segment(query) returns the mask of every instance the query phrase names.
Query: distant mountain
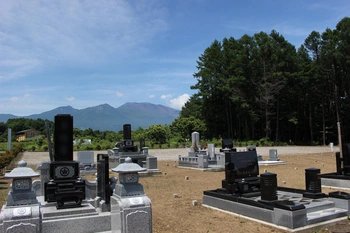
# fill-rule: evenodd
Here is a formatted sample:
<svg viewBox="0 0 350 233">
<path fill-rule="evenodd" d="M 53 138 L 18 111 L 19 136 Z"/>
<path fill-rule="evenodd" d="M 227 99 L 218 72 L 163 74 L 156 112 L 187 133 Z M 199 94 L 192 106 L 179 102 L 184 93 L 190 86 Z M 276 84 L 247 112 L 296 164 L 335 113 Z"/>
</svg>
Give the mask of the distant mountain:
<svg viewBox="0 0 350 233">
<path fill-rule="evenodd" d="M 117 108 L 114 108 L 108 104 L 104 104 L 79 110 L 69 106 L 59 107 L 49 111 L 39 114 L 35 114 L 23 117 L 23 118 L 38 119 L 46 119 L 54 121 L 54 116 L 58 114 L 69 114 L 73 116 L 74 126 L 75 128 L 84 129 L 91 128 L 95 130 L 107 131 L 105 130 L 117 131 L 122 130 L 124 124 L 131 124 L 133 130 L 139 128 L 137 127 L 147 128 L 151 125 L 160 124 L 171 124 L 179 115 L 179 111 L 162 105 L 158 105 L 150 103 L 143 103 L 129 102 Z M 18 118 L 20 117 L 10 114 L 0 114 L 0 122 L 7 122 L 8 119 L 13 118 Z"/>
</svg>

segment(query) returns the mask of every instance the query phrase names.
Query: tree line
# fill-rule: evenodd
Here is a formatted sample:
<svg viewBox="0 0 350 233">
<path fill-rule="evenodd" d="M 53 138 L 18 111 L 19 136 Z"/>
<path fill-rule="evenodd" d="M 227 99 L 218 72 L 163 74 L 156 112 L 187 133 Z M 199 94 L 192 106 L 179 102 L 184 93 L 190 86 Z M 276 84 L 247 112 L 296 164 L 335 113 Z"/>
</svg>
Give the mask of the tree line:
<svg viewBox="0 0 350 233">
<path fill-rule="evenodd" d="M 194 118 L 192 123 L 189 121 L 183 122 L 181 119 L 176 121 L 170 125 L 160 125 L 162 124 L 151 125 L 145 129 L 139 127 L 136 129 L 132 130 L 132 138 L 137 145 L 141 139 L 145 139 L 147 147 L 164 147 L 177 147 L 184 146 L 184 143 L 189 141 L 192 131 L 202 126 L 193 124 L 198 121 Z M 34 129 L 40 131 L 41 135 L 33 139 L 29 139 L 25 142 L 21 142 L 24 150 L 48 150 L 48 141 L 46 137 L 47 133 L 46 125 L 46 121 L 49 123 L 49 132 L 51 136 L 50 140 L 53 142 L 54 122 L 49 120 L 20 118 L 16 118 L 12 119 L 8 119 L 7 122 L 0 122 L 0 142 L 7 143 L 8 133 L 8 129 L 11 128 L 12 132 L 11 142 L 16 142 L 16 132 L 29 129 Z M 75 145 L 75 149 L 102 150 L 113 148 L 115 144 L 123 139 L 123 131 L 121 130 L 117 132 L 111 131 L 106 131 L 94 130 L 90 128 L 84 129 L 73 128 L 73 139 L 79 142 Z M 83 145 L 85 139 L 91 139 L 93 145 Z M 4 143 L 0 150 L 6 150 L 6 145 Z"/>
<path fill-rule="evenodd" d="M 261 139 L 311 145 L 318 144 L 324 145 L 330 142 L 338 142 L 338 129 L 342 136 L 342 141 L 349 141 L 350 123 L 347 119 L 350 112 L 349 90 L 350 86 L 350 17 L 345 17 L 336 25 L 335 29 L 327 29 L 323 32 L 312 31 L 301 46 L 297 49 L 275 30 L 268 34 L 264 32 L 257 33 L 252 36 L 244 35 L 238 39 L 232 37 L 225 38 L 221 41 L 215 40 L 199 57 L 197 61 L 197 71 L 193 76 L 198 82 L 190 88 L 197 91 L 181 109 L 180 116 L 176 121 L 194 118 L 200 123 L 203 135 L 207 138 L 232 138 L 236 140 L 257 140 Z"/>
</svg>

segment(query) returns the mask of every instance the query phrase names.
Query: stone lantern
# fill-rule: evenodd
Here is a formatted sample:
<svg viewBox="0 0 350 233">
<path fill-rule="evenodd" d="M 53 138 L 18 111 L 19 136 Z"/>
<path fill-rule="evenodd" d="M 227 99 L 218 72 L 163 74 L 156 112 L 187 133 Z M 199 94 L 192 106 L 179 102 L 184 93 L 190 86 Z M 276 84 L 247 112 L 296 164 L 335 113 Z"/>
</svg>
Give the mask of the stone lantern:
<svg viewBox="0 0 350 233">
<path fill-rule="evenodd" d="M 119 183 L 115 187 L 114 193 L 111 197 L 111 228 L 112 232 L 120 232 L 124 233 L 128 232 L 144 232 L 142 233 L 152 232 L 152 216 L 151 201 L 144 193 L 143 186 L 139 182 L 139 176 L 138 172 L 145 171 L 148 169 L 140 167 L 137 163 L 132 163 L 131 157 L 127 157 L 124 163 L 120 164 L 115 168 L 112 169 L 113 172 L 119 173 Z"/>
<path fill-rule="evenodd" d="M 13 178 L 12 184 L 12 188 L 8 195 L 7 202 L 6 206 L 14 206 L 21 205 L 36 204 L 38 203 L 35 192 L 32 188 L 32 178 L 40 176 L 40 174 L 35 172 L 31 168 L 27 167 L 27 163 L 23 160 L 18 163 L 18 167 L 12 170 L 11 172 L 4 175 L 4 178 Z"/>
<path fill-rule="evenodd" d="M 18 167 L 14 169 L 9 173 L 5 174 L 4 178 L 13 178 L 11 189 L 8 194 L 7 203 L 3 207 L 0 214 L 1 229 L 0 230 L 2 232 L 40 232 L 41 226 L 41 216 L 39 203 L 38 203 L 34 189 L 32 187 L 32 178 L 41 175 L 35 172 L 30 168 L 26 167 L 27 163 L 23 160 L 18 163 Z"/>
</svg>

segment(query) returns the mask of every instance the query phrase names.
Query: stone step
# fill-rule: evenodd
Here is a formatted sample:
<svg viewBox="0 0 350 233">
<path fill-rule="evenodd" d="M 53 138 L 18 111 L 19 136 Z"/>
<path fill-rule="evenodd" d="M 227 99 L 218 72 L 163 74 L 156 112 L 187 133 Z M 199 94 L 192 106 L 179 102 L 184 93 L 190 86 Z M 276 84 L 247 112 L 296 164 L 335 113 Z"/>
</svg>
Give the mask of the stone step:
<svg viewBox="0 0 350 233">
<path fill-rule="evenodd" d="M 307 213 L 307 217 L 308 225 L 326 221 L 341 217 L 347 216 L 347 210 L 339 208 L 333 207 L 334 208 L 329 208 L 322 210 L 315 211 L 313 212 Z"/>
<path fill-rule="evenodd" d="M 322 202 L 317 201 L 313 201 L 306 205 L 305 205 L 307 213 L 311 213 L 313 212 L 320 211 L 328 209 L 335 207 L 335 206 L 334 202 L 325 200 L 322 200 Z"/>
<path fill-rule="evenodd" d="M 80 207 L 71 208 L 63 209 L 58 209 L 54 206 L 45 206 L 42 208 L 42 213 L 43 219 L 51 219 L 64 218 L 68 218 L 84 216 L 98 215 L 98 213 L 94 207 L 90 204 L 84 204 Z"/>
</svg>

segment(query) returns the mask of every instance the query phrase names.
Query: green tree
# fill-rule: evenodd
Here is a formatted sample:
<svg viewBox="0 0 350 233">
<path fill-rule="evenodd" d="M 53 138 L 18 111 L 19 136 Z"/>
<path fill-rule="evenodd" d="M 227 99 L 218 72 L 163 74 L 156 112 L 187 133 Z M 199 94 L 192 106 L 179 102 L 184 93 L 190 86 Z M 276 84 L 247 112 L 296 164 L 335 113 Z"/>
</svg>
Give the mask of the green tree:
<svg viewBox="0 0 350 233">
<path fill-rule="evenodd" d="M 158 125 L 152 125 L 147 129 L 147 133 L 146 134 L 148 139 L 149 139 L 153 142 L 162 144 L 166 142 L 168 138 L 170 133 L 168 127 L 165 126 L 160 124 L 156 124 Z"/>
<path fill-rule="evenodd" d="M 171 132 L 175 132 L 181 136 L 183 142 L 186 139 L 190 139 L 191 137 L 192 132 L 196 131 L 200 133 L 200 135 L 203 135 L 206 130 L 205 123 L 201 120 L 192 116 L 188 117 L 180 117 L 175 119 L 169 127 L 171 131 Z"/>
</svg>

